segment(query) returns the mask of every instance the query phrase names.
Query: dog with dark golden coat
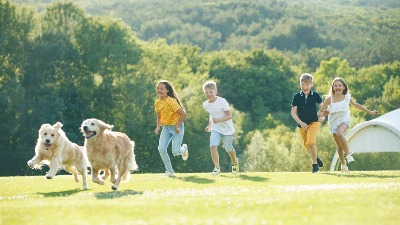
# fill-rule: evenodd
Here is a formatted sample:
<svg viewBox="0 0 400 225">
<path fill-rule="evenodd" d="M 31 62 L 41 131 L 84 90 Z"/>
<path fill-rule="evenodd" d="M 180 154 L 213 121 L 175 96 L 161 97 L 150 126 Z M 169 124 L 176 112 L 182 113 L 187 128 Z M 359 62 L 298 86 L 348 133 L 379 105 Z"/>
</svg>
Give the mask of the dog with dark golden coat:
<svg viewBox="0 0 400 225">
<path fill-rule="evenodd" d="M 88 159 L 91 165 L 91 169 L 92 181 L 101 185 L 104 185 L 104 181 L 109 175 L 112 183 L 112 189 L 117 190 L 121 181 L 129 181 L 130 177 L 130 172 L 138 168 L 135 158 L 134 149 L 134 143 L 125 133 L 111 131 L 114 126 L 97 119 L 93 118 L 91 119 L 86 119 L 81 126 L 81 131 L 85 138 L 85 147 Z M 104 175 L 99 179 L 99 172 L 104 170 Z"/>
</svg>

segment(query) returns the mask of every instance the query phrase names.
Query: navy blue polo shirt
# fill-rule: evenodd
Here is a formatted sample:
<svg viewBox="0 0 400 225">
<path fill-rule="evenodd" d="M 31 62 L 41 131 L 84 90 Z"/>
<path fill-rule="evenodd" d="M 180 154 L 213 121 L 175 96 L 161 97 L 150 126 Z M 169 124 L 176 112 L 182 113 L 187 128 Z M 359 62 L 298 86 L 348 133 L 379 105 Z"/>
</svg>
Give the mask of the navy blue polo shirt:
<svg viewBox="0 0 400 225">
<path fill-rule="evenodd" d="M 297 106 L 297 113 L 299 118 L 308 125 L 312 123 L 313 122 L 318 122 L 318 118 L 317 113 L 318 112 L 317 105 L 321 103 L 322 99 L 318 93 L 311 90 L 309 94 L 306 99 L 306 95 L 301 91 L 295 94 L 294 94 L 293 98 L 292 103 L 291 102 L 292 107 Z M 298 123 L 298 127 L 302 127 L 299 125 Z"/>
</svg>

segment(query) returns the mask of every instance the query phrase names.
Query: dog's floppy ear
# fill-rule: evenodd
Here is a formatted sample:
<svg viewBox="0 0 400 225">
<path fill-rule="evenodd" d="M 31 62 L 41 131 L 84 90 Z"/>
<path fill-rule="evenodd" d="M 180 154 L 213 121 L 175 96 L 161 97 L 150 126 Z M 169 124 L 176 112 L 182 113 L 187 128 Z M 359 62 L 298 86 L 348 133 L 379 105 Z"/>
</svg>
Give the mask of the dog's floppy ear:
<svg viewBox="0 0 400 225">
<path fill-rule="evenodd" d="M 58 122 L 52 126 L 55 127 L 53 128 L 60 129 L 63 125 L 63 124 L 59 122 Z"/>
<path fill-rule="evenodd" d="M 98 124 L 101 129 L 108 129 L 110 130 L 115 126 L 107 124 L 104 122 L 100 120 L 99 119 Z"/>
</svg>

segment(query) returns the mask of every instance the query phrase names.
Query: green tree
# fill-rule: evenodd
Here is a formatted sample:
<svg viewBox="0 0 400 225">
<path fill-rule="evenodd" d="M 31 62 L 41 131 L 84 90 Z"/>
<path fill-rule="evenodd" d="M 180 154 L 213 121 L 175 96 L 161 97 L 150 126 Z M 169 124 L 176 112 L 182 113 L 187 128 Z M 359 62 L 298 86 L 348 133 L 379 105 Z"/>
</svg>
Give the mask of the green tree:
<svg viewBox="0 0 400 225">
<path fill-rule="evenodd" d="M 17 175 L 25 172 L 26 167 L 26 159 L 31 156 L 33 149 L 31 146 L 35 138 L 30 137 L 31 129 L 29 124 L 25 124 L 26 111 L 24 109 L 29 102 L 25 97 L 26 90 L 20 84 L 24 71 L 23 69 L 26 62 L 26 57 L 31 46 L 30 35 L 34 27 L 33 23 L 35 20 L 31 11 L 27 10 L 19 10 L 12 4 L 8 1 L 0 1 L 0 122 L 0 141 L 2 144 L 2 152 L 0 159 L 4 162 L 13 162 L 0 164 L 0 175 Z M 32 132 L 35 136 L 37 132 Z"/>
<path fill-rule="evenodd" d="M 381 115 L 396 109 L 400 108 L 400 77 L 391 77 L 388 82 L 384 85 L 384 90 L 381 97 L 374 98 L 370 98 L 365 102 L 365 106 L 370 109 L 374 109 L 378 110 L 379 115 Z M 363 116 L 362 115 L 361 113 L 355 113 L 355 115 L 359 116 Z M 372 119 L 372 116 L 367 116 L 367 119 Z"/>
<path fill-rule="evenodd" d="M 244 57 L 242 54 L 238 60 L 230 62 L 226 60 L 230 58 L 224 59 L 215 58 L 212 62 L 210 68 L 210 76 L 220 80 L 219 88 L 221 93 L 239 110 L 243 112 L 251 112 L 251 120 L 257 125 L 264 120 L 265 116 L 269 113 L 277 112 L 287 110 L 287 103 L 293 94 L 287 91 L 295 89 L 293 83 L 289 82 L 294 75 L 285 62 L 285 59 L 275 54 L 268 54 L 261 50 L 254 50 Z"/>
<path fill-rule="evenodd" d="M 340 77 L 346 80 L 346 83 L 350 84 L 352 83 L 352 79 L 355 73 L 355 68 L 351 68 L 347 60 L 341 60 L 337 57 L 333 57 L 328 61 L 322 61 L 320 66 L 314 74 L 314 86 L 316 91 L 322 95 L 326 94 L 330 94 L 331 84 L 335 77 Z M 351 85 L 350 88 L 351 91 Z"/>
<path fill-rule="evenodd" d="M 274 130 L 274 133 L 269 134 L 265 140 L 263 136 L 260 131 L 255 132 L 251 139 L 250 143 L 247 147 L 244 153 L 245 158 L 245 162 L 244 167 L 245 171 L 265 171 L 269 172 L 284 171 L 289 171 L 291 167 L 288 167 L 289 151 L 284 142 L 280 141 L 280 134 L 278 130 L 282 128 L 278 128 Z"/>
</svg>

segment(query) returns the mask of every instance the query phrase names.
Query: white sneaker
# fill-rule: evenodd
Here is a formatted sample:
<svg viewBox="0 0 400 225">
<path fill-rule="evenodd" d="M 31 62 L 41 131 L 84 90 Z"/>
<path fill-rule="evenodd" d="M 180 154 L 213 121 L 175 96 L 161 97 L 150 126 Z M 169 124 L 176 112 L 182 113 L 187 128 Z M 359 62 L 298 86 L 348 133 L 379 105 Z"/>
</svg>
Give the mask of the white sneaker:
<svg viewBox="0 0 400 225">
<path fill-rule="evenodd" d="M 188 150 L 187 144 L 183 144 L 181 147 L 181 151 L 182 151 L 181 155 L 183 160 L 187 160 L 189 155 Z"/>
<path fill-rule="evenodd" d="M 350 172 L 349 171 L 347 166 L 346 165 L 342 165 L 341 168 L 341 172 L 346 173 Z"/>
<path fill-rule="evenodd" d="M 173 178 L 177 178 L 176 177 L 174 172 L 170 172 L 166 171 L 165 174 L 165 176 Z"/>
<path fill-rule="evenodd" d="M 215 167 L 212 173 L 210 174 L 214 176 L 215 176 L 219 174 L 220 174 L 220 169 Z"/>
<path fill-rule="evenodd" d="M 350 162 L 354 162 L 355 160 L 352 156 L 353 153 L 351 153 L 347 155 L 346 158 L 348 165 Z"/>
</svg>

